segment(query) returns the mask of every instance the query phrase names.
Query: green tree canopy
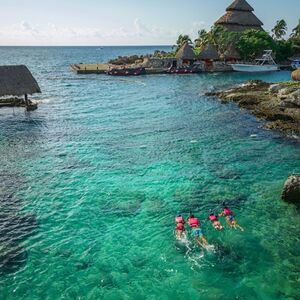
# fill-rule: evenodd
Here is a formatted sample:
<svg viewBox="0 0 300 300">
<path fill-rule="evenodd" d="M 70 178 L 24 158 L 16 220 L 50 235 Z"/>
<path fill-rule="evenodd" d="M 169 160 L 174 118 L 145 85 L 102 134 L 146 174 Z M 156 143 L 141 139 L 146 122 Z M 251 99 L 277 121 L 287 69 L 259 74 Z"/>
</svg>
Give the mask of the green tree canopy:
<svg viewBox="0 0 300 300">
<path fill-rule="evenodd" d="M 215 46 L 218 51 L 220 55 L 223 55 L 229 47 L 237 41 L 239 37 L 239 34 L 228 30 L 224 27 L 219 25 L 214 25 L 211 29 L 211 30 L 208 34 L 208 41 Z"/>
<path fill-rule="evenodd" d="M 198 31 L 198 37 L 199 38 L 195 39 L 195 46 L 197 47 L 201 47 L 206 45 L 207 44 L 209 40 L 209 36 L 208 32 L 204 29 Z"/>
<path fill-rule="evenodd" d="M 242 34 L 240 38 L 236 44 L 236 46 L 240 53 L 243 60 L 253 60 L 258 57 L 262 54 L 263 50 L 269 50 L 267 49 L 276 50 L 276 43 L 268 33 L 264 31 L 259 31 L 255 30 L 251 29 L 253 30 L 248 30 L 243 33 Z"/>
<path fill-rule="evenodd" d="M 272 30 L 273 36 L 276 40 L 280 40 L 286 35 L 287 31 L 287 24 L 284 19 L 277 21 L 276 24 Z"/>
<path fill-rule="evenodd" d="M 192 44 L 192 42 L 191 38 L 187 35 L 180 34 L 176 42 L 176 45 L 174 46 L 176 49 L 176 53 L 185 43 Z"/>
<path fill-rule="evenodd" d="M 299 23 L 293 30 L 291 36 L 291 38 L 300 40 L 300 21 Z"/>
</svg>

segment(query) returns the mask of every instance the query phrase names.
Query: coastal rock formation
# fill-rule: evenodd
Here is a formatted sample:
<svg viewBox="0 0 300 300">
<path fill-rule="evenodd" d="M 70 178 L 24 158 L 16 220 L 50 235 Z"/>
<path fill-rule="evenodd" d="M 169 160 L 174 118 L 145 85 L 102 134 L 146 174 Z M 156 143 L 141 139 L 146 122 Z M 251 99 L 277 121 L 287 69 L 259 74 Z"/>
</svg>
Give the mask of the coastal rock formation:
<svg viewBox="0 0 300 300">
<path fill-rule="evenodd" d="M 300 69 L 298 69 L 292 72 L 292 79 L 296 81 L 300 81 Z"/>
<path fill-rule="evenodd" d="M 118 65 L 135 64 L 142 63 L 144 59 L 144 56 L 133 55 L 131 56 L 119 56 L 118 58 L 110 60 L 109 63 L 109 64 Z"/>
<path fill-rule="evenodd" d="M 238 87 L 224 91 L 205 94 L 208 96 L 216 96 L 221 98 L 222 102 L 226 103 L 231 101 L 236 102 L 238 106 L 249 110 L 258 117 L 267 121 L 266 128 L 279 130 L 294 135 L 300 135 L 300 84 L 291 82 L 276 84 L 271 84 L 258 80 L 250 81 Z"/>
<path fill-rule="evenodd" d="M 284 188 L 282 194 L 282 199 L 285 201 L 299 205 L 300 203 L 300 175 L 291 175 L 287 180 L 284 185 Z"/>
</svg>

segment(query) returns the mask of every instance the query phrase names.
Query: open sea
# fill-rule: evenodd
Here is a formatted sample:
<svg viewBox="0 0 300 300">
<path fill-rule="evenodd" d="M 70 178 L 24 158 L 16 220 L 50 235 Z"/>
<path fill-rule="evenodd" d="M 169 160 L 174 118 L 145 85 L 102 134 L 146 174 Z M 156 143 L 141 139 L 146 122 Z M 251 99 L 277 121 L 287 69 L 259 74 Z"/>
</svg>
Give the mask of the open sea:
<svg viewBox="0 0 300 300">
<path fill-rule="evenodd" d="M 77 75 L 69 69 L 71 63 L 104 62 L 119 55 L 152 53 L 155 49 L 170 50 L 166 47 L 0 47 L 0 64 L 26 64 L 39 83 L 43 93 L 31 98 L 40 102 L 38 110 L 28 113 L 21 108 L 0 109 L 0 300 L 71 299 L 151 299 L 296 300 L 300 298 L 300 218 L 296 207 L 279 200 L 285 179 L 292 173 L 300 173 L 300 147 L 296 141 L 263 128 L 264 123 L 234 104 L 222 104 L 218 99 L 205 97 L 204 93 L 253 79 L 275 82 L 290 79 L 290 72 L 254 75 L 240 74 L 159 75 L 117 78 L 100 75 Z M 201 219 L 206 238 L 214 246 L 207 250 L 199 248 L 190 236 L 188 245 L 174 242 L 174 217 L 178 211 L 187 216 L 190 211 Z M 226 228 L 223 232 L 216 232 L 207 220 L 209 209 L 220 213 L 223 200 L 233 209 L 245 232 L 228 228 L 221 219 Z"/>
</svg>

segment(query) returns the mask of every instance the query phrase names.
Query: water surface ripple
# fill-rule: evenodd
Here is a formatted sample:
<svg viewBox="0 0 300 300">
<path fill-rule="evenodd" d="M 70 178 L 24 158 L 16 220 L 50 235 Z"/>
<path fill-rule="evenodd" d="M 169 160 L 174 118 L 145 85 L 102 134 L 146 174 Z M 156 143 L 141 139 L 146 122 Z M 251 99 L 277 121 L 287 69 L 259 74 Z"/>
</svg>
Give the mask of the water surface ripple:
<svg viewBox="0 0 300 300">
<path fill-rule="evenodd" d="M 259 75 L 223 74 L 203 74 L 192 76 L 145 76 L 134 78 L 114 78 L 96 75 L 76 75 L 68 69 L 70 63 L 104 61 L 116 55 L 151 52 L 155 48 L 139 47 L 135 48 L 57 47 L 0 47 L 0 64 L 26 64 L 40 83 L 43 94 L 34 97 L 40 101 L 39 110 L 28 114 L 21 109 L 2 109 L 0 113 L 0 299 L 248 299 L 297 299 L 300 293 L 299 282 L 300 234 L 299 217 L 294 206 L 283 203 L 280 199 L 281 188 L 287 176 L 300 171 L 299 144 L 276 133 L 263 129 L 263 123 L 234 104 L 223 105 L 217 100 L 203 96 L 205 92 L 258 77 L 270 81 L 288 80 L 290 74 L 286 72 Z M 205 253 L 192 243 L 187 249 L 175 243 L 173 235 L 173 217 L 178 210 L 186 214 L 191 210 L 201 218 L 207 238 L 215 247 L 215 251 Z M 245 233 L 227 229 L 220 233 L 214 231 L 205 219 L 210 208 L 218 212 L 223 199 L 234 208 Z"/>
</svg>

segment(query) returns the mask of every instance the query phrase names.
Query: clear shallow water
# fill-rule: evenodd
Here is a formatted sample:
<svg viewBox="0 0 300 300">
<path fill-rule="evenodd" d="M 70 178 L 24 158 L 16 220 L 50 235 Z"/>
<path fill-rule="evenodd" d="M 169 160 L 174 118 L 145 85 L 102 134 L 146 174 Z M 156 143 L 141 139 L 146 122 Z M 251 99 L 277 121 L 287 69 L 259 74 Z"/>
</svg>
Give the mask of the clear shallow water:
<svg viewBox="0 0 300 300">
<path fill-rule="evenodd" d="M 80 76 L 69 71 L 68 65 L 72 63 L 102 61 L 117 55 L 152 52 L 155 48 L 38 48 L 1 48 L 0 64 L 26 63 L 39 82 L 44 94 L 35 97 L 41 101 L 38 111 L 26 115 L 22 109 L 6 109 L 0 111 L 0 251 L 0 299 L 297 299 L 299 295 L 300 252 L 299 243 L 299 217 L 294 206 L 283 203 L 279 198 L 285 178 L 291 173 L 300 172 L 299 145 L 273 132 L 262 129 L 263 124 L 245 111 L 239 110 L 234 104 L 224 105 L 217 100 L 202 96 L 207 91 L 243 81 L 258 76 L 234 74 L 204 74 L 193 76 L 149 76 L 134 78 L 114 78 L 96 75 Z M 174 216 L 178 210 L 186 214 L 191 211 L 201 218 L 207 239 L 215 246 L 215 251 L 205 252 L 192 244 L 190 251 L 175 243 L 172 231 Z M 205 219 L 209 209 L 220 210 L 221 201 L 225 199 L 238 215 L 239 222 L 245 229 L 244 233 L 227 229 L 223 233 L 215 232 Z M 286 72 L 258 75 L 262 80 L 275 81 L 288 79 L 290 74 Z"/>
</svg>

